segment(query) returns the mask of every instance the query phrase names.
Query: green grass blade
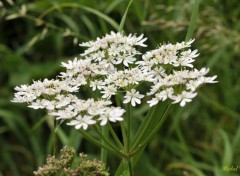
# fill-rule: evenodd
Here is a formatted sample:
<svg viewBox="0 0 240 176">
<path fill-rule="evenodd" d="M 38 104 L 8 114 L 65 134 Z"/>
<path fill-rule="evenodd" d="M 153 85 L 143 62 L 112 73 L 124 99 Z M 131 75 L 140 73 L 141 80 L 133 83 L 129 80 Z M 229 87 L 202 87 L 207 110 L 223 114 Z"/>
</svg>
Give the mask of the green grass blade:
<svg viewBox="0 0 240 176">
<path fill-rule="evenodd" d="M 222 160 L 222 166 L 231 166 L 233 158 L 233 154 L 232 150 L 233 151 L 231 147 L 231 142 L 230 144 L 229 138 L 227 134 L 224 130 L 222 130 L 221 128 L 220 133 L 223 139 L 224 145 L 224 150 Z"/>
<path fill-rule="evenodd" d="M 94 9 L 80 4 L 74 3 L 61 3 L 59 4 L 49 8 L 42 13 L 39 17 L 40 18 L 42 18 L 52 12 L 59 9 L 60 8 L 79 8 L 96 15 L 97 16 L 101 18 L 107 22 L 116 30 L 120 29 L 119 28 L 119 26 L 113 19 L 99 11 Z"/>
<path fill-rule="evenodd" d="M 194 30 L 195 30 L 197 17 L 198 16 L 198 12 L 200 0 L 195 0 L 192 13 L 191 18 L 190 25 L 189 23 L 187 34 L 185 40 L 186 41 L 188 41 L 192 38 Z"/>
<path fill-rule="evenodd" d="M 134 0 L 130 0 L 130 1 L 123 16 L 121 21 L 120 24 L 118 31 L 121 32 L 122 32 L 124 24 L 125 24 L 126 17 L 128 12 L 129 8 Z"/>
</svg>

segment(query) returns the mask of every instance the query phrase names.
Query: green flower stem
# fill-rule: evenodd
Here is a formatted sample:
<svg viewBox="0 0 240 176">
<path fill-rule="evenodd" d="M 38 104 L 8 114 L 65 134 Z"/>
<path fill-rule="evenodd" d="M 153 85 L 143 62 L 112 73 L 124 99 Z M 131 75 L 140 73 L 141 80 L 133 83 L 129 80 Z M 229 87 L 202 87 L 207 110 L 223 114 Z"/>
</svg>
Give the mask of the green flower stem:
<svg viewBox="0 0 240 176">
<path fill-rule="evenodd" d="M 115 174 L 113 175 L 116 176 L 122 176 L 124 171 L 126 170 L 126 161 L 127 160 L 123 159 L 120 164 Z M 136 164 L 138 160 L 139 160 L 141 156 L 144 151 L 144 148 L 140 151 L 136 154 L 137 155 L 131 156 L 131 163 L 129 164 L 132 164 L 131 168 L 133 168 Z"/>
<path fill-rule="evenodd" d="M 107 150 L 103 148 L 101 148 L 101 160 L 103 163 L 107 163 Z M 102 136 L 105 136 L 103 137 L 108 138 L 109 134 L 108 128 L 105 126 L 103 126 L 102 129 Z M 104 146 L 105 142 L 102 138 L 102 143 Z"/>
<path fill-rule="evenodd" d="M 131 134 L 131 105 L 129 102 L 127 105 L 127 139 L 126 152 L 128 155 L 130 148 Z"/>
<path fill-rule="evenodd" d="M 126 146 L 127 144 L 127 138 L 125 126 L 125 122 L 123 121 L 120 122 L 122 136 L 123 140 L 123 145 Z"/>
<path fill-rule="evenodd" d="M 131 103 L 128 103 L 127 106 L 127 140 L 126 149 L 126 153 L 128 156 L 130 152 L 130 148 L 131 134 Z M 133 176 L 133 168 L 131 162 L 131 156 L 127 161 L 128 165 L 128 169 L 129 173 L 130 176 Z"/>
<path fill-rule="evenodd" d="M 107 146 L 112 149 L 115 153 L 117 153 L 127 159 L 129 158 L 128 155 L 125 154 L 120 151 L 120 149 L 115 146 L 114 147 L 114 143 L 113 145 L 112 142 L 104 136 L 102 134 L 99 128 L 95 125 L 94 128 L 97 133 L 102 139 L 104 142 L 105 146 Z"/>
<path fill-rule="evenodd" d="M 124 148 L 123 145 L 119 139 L 111 125 L 108 123 L 107 124 L 108 130 L 109 130 L 114 140 L 118 146 L 119 148 L 123 149 Z"/>
<path fill-rule="evenodd" d="M 126 146 L 127 140 L 127 138 L 125 126 L 125 122 L 123 121 L 120 122 L 122 136 L 123 140 L 123 145 Z M 119 95 L 116 95 L 115 97 L 116 103 L 118 107 L 121 107 L 120 99 Z"/>
<path fill-rule="evenodd" d="M 141 124 L 135 136 L 134 137 L 134 142 L 131 148 L 131 150 L 134 149 L 139 142 L 142 138 L 144 134 L 145 134 L 147 129 L 149 128 L 149 124 L 150 124 L 153 117 L 153 115 L 155 112 L 157 108 L 157 105 L 149 109 L 148 113 L 147 114 L 144 119 L 144 120 Z"/>
<path fill-rule="evenodd" d="M 134 175 L 133 170 L 133 166 L 130 158 L 128 161 L 128 165 L 129 175 L 132 176 Z"/>
<path fill-rule="evenodd" d="M 58 120 L 54 119 L 53 124 L 53 130 L 52 130 L 54 134 L 54 138 L 53 143 L 54 141 L 53 150 L 54 155 L 57 155 L 57 146 L 58 142 L 57 138 L 57 134 L 56 130 L 57 126 L 57 121 Z"/>
<path fill-rule="evenodd" d="M 131 152 L 130 156 L 134 156 L 136 154 L 144 148 L 145 148 L 145 147 L 151 139 L 158 131 L 162 125 L 164 121 L 165 121 L 168 114 L 169 111 L 170 113 L 171 105 L 172 104 L 169 104 L 164 112 L 162 116 L 158 122 L 156 126 L 151 132 L 144 140 L 143 142 L 138 145 L 138 149 L 137 147 L 134 151 Z"/>
<path fill-rule="evenodd" d="M 100 146 L 100 147 L 104 148 L 109 151 L 113 153 L 119 157 L 125 158 L 129 158 L 128 157 L 127 155 L 123 153 L 118 150 L 116 150 L 111 147 L 107 145 L 105 145 L 100 142 L 94 138 L 84 131 L 83 130 L 79 130 L 80 133 L 87 139 L 96 145 Z"/>
</svg>

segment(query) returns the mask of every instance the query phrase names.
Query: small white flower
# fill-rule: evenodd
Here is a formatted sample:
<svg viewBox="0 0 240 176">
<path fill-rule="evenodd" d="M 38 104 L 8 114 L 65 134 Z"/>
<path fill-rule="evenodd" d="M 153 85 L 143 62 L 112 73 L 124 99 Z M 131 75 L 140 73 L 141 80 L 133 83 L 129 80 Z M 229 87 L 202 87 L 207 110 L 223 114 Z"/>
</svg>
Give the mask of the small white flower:
<svg viewBox="0 0 240 176">
<path fill-rule="evenodd" d="M 58 109 L 63 107 L 69 104 L 70 104 L 71 100 L 71 98 L 67 96 L 63 95 L 57 95 L 55 99 L 58 101 L 56 107 L 57 109 L 58 107 Z"/>
<path fill-rule="evenodd" d="M 128 90 L 127 92 L 125 96 L 124 95 L 124 99 L 123 103 L 126 103 L 124 104 L 131 102 L 132 106 L 136 106 L 136 104 L 140 104 L 141 102 L 140 98 L 141 99 L 145 96 L 139 93 L 139 92 L 134 89 L 131 89 L 130 93 Z"/>
<path fill-rule="evenodd" d="M 141 35 L 137 38 L 136 39 L 137 43 L 134 45 L 140 45 L 138 46 L 146 47 L 147 45 L 142 42 L 144 42 L 148 39 L 147 38 L 143 38 L 143 34 Z"/>
<path fill-rule="evenodd" d="M 87 111 L 90 115 L 95 116 L 100 115 L 104 113 L 107 105 L 109 105 L 109 102 L 111 105 L 111 102 L 110 101 L 106 101 L 100 100 L 101 101 L 96 101 L 92 102 L 88 108 L 87 107 Z"/>
<path fill-rule="evenodd" d="M 150 108 L 151 107 L 155 105 L 159 102 L 159 99 L 157 98 L 153 98 L 150 100 L 146 102 L 149 104 Z"/>
<path fill-rule="evenodd" d="M 34 101 L 37 97 L 31 93 L 22 92 L 18 92 L 13 95 L 15 96 L 14 99 L 13 98 L 12 102 L 19 103 L 25 103 L 25 102 L 29 103 Z"/>
<path fill-rule="evenodd" d="M 99 118 L 97 119 L 101 121 L 100 124 L 102 126 L 107 125 L 105 124 L 109 121 L 114 122 L 121 121 L 123 120 L 122 116 L 125 111 L 125 110 L 118 107 L 114 108 L 116 107 L 112 107 L 110 108 L 106 108 L 106 109 L 105 113 L 101 114 Z"/>
<path fill-rule="evenodd" d="M 168 98 L 172 98 L 174 91 L 175 90 L 171 87 L 168 88 L 160 92 L 155 94 L 156 98 L 159 100 L 164 101 Z"/>
<path fill-rule="evenodd" d="M 184 91 L 182 93 L 177 95 L 177 96 L 172 97 L 172 99 L 175 101 L 172 103 L 176 104 L 174 103 L 179 103 L 180 101 L 180 106 L 183 106 L 181 107 L 186 106 L 184 105 L 188 102 L 191 102 L 193 98 L 198 94 L 193 92 L 188 92 Z"/>
<path fill-rule="evenodd" d="M 168 74 L 165 73 L 165 69 L 164 68 L 160 66 L 161 67 L 155 67 L 154 70 L 153 75 L 157 77 L 161 77 L 159 78 L 164 77 Z"/>
<path fill-rule="evenodd" d="M 89 124 L 90 125 L 91 125 L 96 123 L 95 119 L 94 121 L 92 116 L 90 116 L 84 115 L 83 117 L 80 115 L 78 115 L 75 120 L 72 120 L 68 123 L 66 124 L 70 126 L 75 126 L 76 129 L 84 128 L 82 129 L 87 130 Z"/>
<path fill-rule="evenodd" d="M 123 64 L 127 67 L 129 67 L 129 64 L 133 64 L 136 59 L 137 58 L 135 58 L 131 56 L 126 56 L 128 57 L 124 57 L 123 60 Z"/>
<path fill-rule="evenodd" d="M 204 83 L 215 83 L 219 82 L 215 80 L 217 78 L 216 74 L 215 76 L 209 77 L 204 77 L 200 78 L 202 79 Z"/>
<path fill-rule="evenodd" d="M 175 61 L 173 61 L 173 66 L 177 67 L 180 66 L 186 66 L 192 68 L 193 68 L 193 65 L 190 63 L 194 62 L 194 60 L 190 58 L 189 60 L 189 58 L 181 57 Z"/>
<path fill-rule="evenodd" d="M 111 96 L 116 94 L 117 90 L 117 89 L 114 85 L 110 85 L 106 87 L 103 87 L 103 91 L 100 92 L 104 94 L 102 97 L 102 98 L 106 98 L 107 99 L 111 98 Z"/>
<path fill-rule="evenodd" d="M 68 63 L 62 62 L 61 61 L 61 66 L 67 68 L 65 69 L 69 69 L 69 70 L 74 68 L 78 63 L 78 60 L 76 56 L 74 59 L 75 60 L 68 60 Z"/>
<path fill-rule="evenodd" d="M 62 119 L 70 119 L 75 117 L 75 115 L 76 117 L 78 113 L 79 112 L 75 111 L 74 107 L 70 105 L 71 106 L 69 106 L 62 110 L 58 110 L 57 112 L 53 112 L 49 113 L 50 115 L 55 116 L 56 116 L 56 118 L 57 120 Z"/>
<path fill-rule="evenodd" d="M 97 61 L 101 61 L 105 56 L 105 52 L 103 51 L 98 51 L 97 53 L 93 54 L 93 59 Z"/>
<path fill-rule="evenodd" d="M 31 103 L 31 105 L 27 106 L 34 109 L 42 109 L 46 108 L 42 101 L 38 99 L 39 100 L 35 100 L 37 101 Z"/>
<path fill-rule="evenodd" d="M 45 99 L 43 99 L 42 102 L 43 106 L 44 105 L 47 110 L 54 110 L 55 106 L 56 108 L 57 102 L 54 100 L 50 101 Z"/>
<path fill-rule="evenodd" d="M 159 89 L 162 85 L 162 84 L 158 82 L 159 83 L 155 83 L 157 84 L 152 85 L 150 91 L 146 94 L 149 95 L 154 95 Z"/>
<path fill-rule="evenodd" d="M 195 91 L 202 83 L 201 82 L 203 81 L 195 80 L 189 80 L 189 81 L 186 85 L 186 89 L 189 90 L 190 88 L 191 91 Z"/>
<path fill-rule="evenodd" d="M 95 80 L 90 82 L 90 87 L 92 87 L 92 90 L 95 91 L 96 89 L 101 90 L 105 84 L 102 80 Z"/>
<path fill-rule="evenodd" d="M 181 57 L 186 58 L 184 59 L 191 60 L 193 58 L 195 58 L 199 56 L 198 52 L 197 54 L 198 50 L 193 50 L 192 52 L 190 48 L 189 50 L 181 52 Z"/>
<path fill-rule="evenodd" d="M 193 76 L 197 77 L 204 76 L 209 72 L 209 68 L 207 68 L 203 67 L 203 68 L 200 69 L 202 70 L 198 70 L 195 68 L 193 72 L 192 71 Z"/>
</svg>

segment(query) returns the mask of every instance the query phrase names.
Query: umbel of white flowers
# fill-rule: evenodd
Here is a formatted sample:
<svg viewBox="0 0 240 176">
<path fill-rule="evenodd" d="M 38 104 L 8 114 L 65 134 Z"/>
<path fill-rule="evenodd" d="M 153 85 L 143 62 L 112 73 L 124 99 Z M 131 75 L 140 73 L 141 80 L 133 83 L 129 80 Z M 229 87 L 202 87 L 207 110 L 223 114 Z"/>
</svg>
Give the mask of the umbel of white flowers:
<svg viewBox="0 0 240 176">
<path fill-rule="evenodd" d="M 108 121 L 113 122 L 122 121 L 125 110 L 121 107 L 114 107 L 111 101 L 111 97 L 118 95 L 123 96 L 123 104 L 129 103 L 133 106 L 143 103 L 148 103 L 150 107 L 155 105 L 160 101 L 164 101 L 169 99 L 174 103 L 178 103 L 182 106 L 191 101 L 197 95 L 196 91 L 199 86 L 208 83 L 216 83 L 216 76 L 206 77 L 210 69 L 204 68 L 199 69 L 194 68 L 193 63 L 198 55 L 197 50 L 191 50 L 190 47 L 194 40 L 173 44 L 165 44 L 155 49 L 142 54 L 137 48 L 146 47 L 144 43 L 147 39 L 142 36 L 131 35 L 125 36 L 121 33 L 116 33 L 112 32 L 105 36 L 96 40 L 80 44 L 80 46 L 87 48 L 83 54 L 73 60 L 70 60 L 66 63 L 62 62 L 62 66 L 66 68 L 65 72 L 60 73 L 56 80 L 51 80 L 45 79 L 42 81 L 35 81 L 30 85 L 23 85 L 15 88 L 16 92 L 13 102 L 22 103 L 26 102 L 30 108 L 37 109 L 47 109 L 50 115 L 54 116 L 58 120 L 66 120 L 68 125 L 73 126 L 77 129 L 83 128 L 85 131 L 89 125 L 98 123 L 102 126 L 107 124 Z M 80 99 L 76 94 L 83 86 L 98 92 L 101 96 L 97 99 L 90 98 L 86 100 Z M 144 89 L 139 88 L 144 85 Z"/>
</svg>

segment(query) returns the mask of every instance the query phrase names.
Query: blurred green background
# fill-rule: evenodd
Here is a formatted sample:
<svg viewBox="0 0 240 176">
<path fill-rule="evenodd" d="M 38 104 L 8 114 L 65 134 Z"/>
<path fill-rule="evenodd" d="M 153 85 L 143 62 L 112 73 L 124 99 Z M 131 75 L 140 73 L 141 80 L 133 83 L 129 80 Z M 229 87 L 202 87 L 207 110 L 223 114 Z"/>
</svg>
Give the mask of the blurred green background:
<svg viewBox="0 0 240 176">
<path fill-rule="evenodd" d="M 79 55 L 83 50 L 77 44 L 102 36 L 111 31 L 117 31 L 119 24 L 128 4 L 128 0 L 47 0 L 35 1 L 27 0 L 11 1 L 1 0 L 0 5 L 0 149 L 0 176 L 30 176 L 35 169 L 44 163 L 47 155 L 52 153 L 53 136 L 51 132 L 53 125 L 51 119 L 47 117 L 44 111 L 27 109 L 26 105 L 9 102 L 13 97 L 15 86 L 30 83 L 34 80 L 49 78 L 54 78 L 61 70 L 60 63 Z M 210 67 L 210 75 L 218 75 L 218 84 L 208 85 L 201 88 L 198 96 L 184 108 L 178 108 L 173 111 L 158 134 L 150 143 L 135 169 L 135 176 L 218 176 L 225 175 L 232 176 L 240 174 L 240 30 L 240 15 L 239 0 L 211 0 L 207 1 L 201 1 L 197 21 L 197 27 L 194 33 L 195 42 L 193 48 L 199 50 L 200 54 L 196 62 L 196 68 Z M 193 1 L 189 0 L 135 0 L 129 10 L 124 28 L 125 33 L 143 33 L 147 38 L 148 49 L 153 49 L 162 42 L 179 42 L 184 40 L 186 35 L 191 16 Z M 62 125 L 58 130 L 59 146 L 68 145 L 74 146 L 79 152 L 84 152 L 93 157 L 99 158 L 99 149 L 92 144 L 84 140 L 76 130 Z M 111 174 L 117 168 L 119 160 L 110 156 L 108 164 Z M 238 172 L 224 172 L 224 167 L 238 167 Z M 139 119 L 146 109 L 140 109 L 138 115 Z"/>
</svg>

